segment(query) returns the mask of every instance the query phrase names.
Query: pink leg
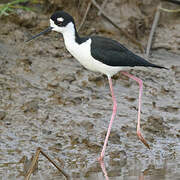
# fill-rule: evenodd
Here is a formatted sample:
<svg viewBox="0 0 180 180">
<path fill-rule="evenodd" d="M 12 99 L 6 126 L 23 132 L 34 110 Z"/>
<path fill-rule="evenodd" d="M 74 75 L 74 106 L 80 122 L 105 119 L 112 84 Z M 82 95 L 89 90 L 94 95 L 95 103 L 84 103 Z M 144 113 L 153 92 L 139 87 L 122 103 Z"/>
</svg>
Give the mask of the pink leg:
<svg viewBox="0 0 180 180">
<path fill-rule="evenodd" d="M 107 174 L 106 168 L 105 167 L 103 159 L 101 162 L 100 160 L 100 165 L 103 172 L 106 180 L 109 180 L 109 178 Z"/>
<path fill-rule="evenodd" d="M 113 111 L 111 119 L 109 124 L 108 129 L 104 143 L 103 147 L 99 160 L 102 161 L 105 153 L 105 151 L 107 144 L 111 129 L 114 118 L 116 114 L 117 106 L 116 99 L 115 99 L 112 85 L 112 81 L 111 77 L 108 77 L 110 89 L 111 91 L 113 103 Z"/>
<path fill-rule="evenodd" d="M 141 102 L 142 92 L 143 84 L 142 80 L 126 72 L 120 72 L 123 74 L 136 81 L 137 83 L 138 81 L 139 87 L 139 102 L 138 115 L 138 119 L 137 130 L 137 134 L 138 138 L 142 141 L 145 146 L 150 149 L 150 148 L 147 142 L 143 137 L 140 130 L 140 122 L 141 108 Z"/>
</svg>

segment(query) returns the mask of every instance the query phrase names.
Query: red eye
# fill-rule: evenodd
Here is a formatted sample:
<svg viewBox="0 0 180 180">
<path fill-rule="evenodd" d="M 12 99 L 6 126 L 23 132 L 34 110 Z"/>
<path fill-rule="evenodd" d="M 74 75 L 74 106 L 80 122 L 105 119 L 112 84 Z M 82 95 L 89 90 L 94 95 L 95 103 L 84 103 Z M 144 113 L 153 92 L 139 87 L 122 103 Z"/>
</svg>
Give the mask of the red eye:
<svg viewBox="0 0 180 180">
<path fill-rule="evenodd" d="M 57 25 L 60 25 L 61 26 L 63 22 L 61 21 L 57 21 Z"/>
</svg>

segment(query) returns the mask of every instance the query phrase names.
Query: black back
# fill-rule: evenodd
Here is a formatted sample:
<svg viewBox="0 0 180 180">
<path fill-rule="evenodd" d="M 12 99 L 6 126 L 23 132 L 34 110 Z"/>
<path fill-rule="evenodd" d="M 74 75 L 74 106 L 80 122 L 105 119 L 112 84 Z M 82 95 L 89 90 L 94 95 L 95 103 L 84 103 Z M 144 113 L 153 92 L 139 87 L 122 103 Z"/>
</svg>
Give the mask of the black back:
<svg viewBox="0 0 180 180">
<path fill-rule="evenodd" d="M 92 40 L 91 47 L 91 54 L 96 60 L 100 61 L 105 64 L 111 66 L 127 66 L 132 67 L 137 66 L 152 67 L 161 68 L 165 68 L 151 63 L 147 61 L 141 57 L 135 54 L 118 42 L 111 39 L 97 36 L 92 36 L 91 39 Z"/>
</svg>

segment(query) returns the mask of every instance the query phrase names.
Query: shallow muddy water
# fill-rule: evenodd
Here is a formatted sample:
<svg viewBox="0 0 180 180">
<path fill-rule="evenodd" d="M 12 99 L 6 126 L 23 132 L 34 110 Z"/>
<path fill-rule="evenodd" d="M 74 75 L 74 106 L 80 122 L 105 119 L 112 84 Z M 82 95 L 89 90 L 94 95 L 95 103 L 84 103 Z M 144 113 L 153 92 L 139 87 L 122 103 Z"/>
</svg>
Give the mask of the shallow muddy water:
<svg viewBox="0 0 180 180">
<path fill-rule="evenodd" d="M 100 74 L 96 74 L 86 70 L 72 58 L 59 58 L 64 51 L 63 44 L 50 42 L 49 45 L 43 43 L 47 40 L 44 36 L 41 41 L 37 42 L 38 40 L 23 46 L 23 44 L 15 46 L 2 40 L 0 43 L 1 58 L 0 75 L 0 131 L 1 135 L 0 144 L 0 175 L 1 179 L 23 179 L 27 163 L 23 163 L 23 158 L 30 159 L 39 146 L 64 169 L 70 175 L 72 179 L 105 179 L 97 159 L 101 151 L 112 109 L 112 103 L 107 78 Z M 169 53 L 164 50 L 153 52 L 151 62 L 171 68 L 168 70 L 151 69 L 147 71 L 133 70 L 129 71 L 144 81 L 144 87 L 142 105 L 142 127 L 143 133 L 150 145 L 151 150 L 148 150 L 138 139 L 136 135 L 138 85 L 133 81 L 119 74 L 114 77 L 113 81 L 114 89 L 118 104 L 118 111 L 115 119 L 105 155 L 104 162 L 109 179 L 126 179 L 130 180 L 139 179 L 155 180 L 174 179 L 180 179 L 180 112 L 179 108 L 180 104 L 180 56 L 178 55 Z M 30 179 L 51 179 L 55 180 L 65 178 L 44 157 L 40 156 L 39 165 L 38 169 Z"/>
</svg>

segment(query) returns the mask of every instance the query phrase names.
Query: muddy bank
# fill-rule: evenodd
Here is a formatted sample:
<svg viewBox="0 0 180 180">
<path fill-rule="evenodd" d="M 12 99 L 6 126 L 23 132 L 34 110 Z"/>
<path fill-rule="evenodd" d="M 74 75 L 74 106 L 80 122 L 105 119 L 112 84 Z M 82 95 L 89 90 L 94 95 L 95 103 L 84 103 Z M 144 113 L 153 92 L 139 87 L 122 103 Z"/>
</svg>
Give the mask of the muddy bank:
<svg viewBox="0 0 180 180">
<path fill-rule="evenodd" d="M 1 110 L 0 114 L 1 120 L 1 150 L 0 154 L 1 158 L 1 176 L 7 174 L 8 180 L 18 176 L 23 169 L 23 164 L 5 164 L 7 163 L 18 162 L 24 156 L 30 157 L 35 152 L 36 148 L 40 146 L 75 178 L 86 177 L 99 179 L 103 178 L 100 167 L 97 160 L 102 147 L 110 116 L 111 116 L 112 104 L 106 77 L 99 74 L 95 74 L 88 71 L 83 68 L 73 59 L 64 59 L 42 55 L 36 56 L 28 55 L 25 59 L 18 55 L 17 48 L 7 55 L 6 50 L 13 49 L 11 45 L 6 45 L 3 52 L 5 53 L 1 67 L 0 82 L 1 80 Z M 151 151 L 147 150 L 136 137 L 136 127 L 138 87 L 136 83 L 118 74 L 113 81 L 115 93 L 118 100 L 118 113 L 114 123 L 107 150 L 105 159 L 108 175 L 114 177 L 128 177 L 134 178 L 139 177 L 142 172 L 145 172 L 145 176 L 155 177 L 163 174 L 163 179 L 178 176 L 180 139 L 179 135 L 180 131 L 179 116 L 180 95 L 179 74 L 180 67 L 179 60 L 179 56 L 162 51 L 154 52 L 154 56 L 150 61 L 170 67 L 170 71 L 162 70 L 163 71 L 153 69 L 147 72 L 141 71 L 132 71 L 131 73 L 143 79 L 144 85 L 142 116 L 142 126 L 143 132 L 152 149 Z M 39 172 L 33 177 L 39 179 L 40 176 L 48 176 L 48 179 L 60 179 L 60 174 L 45 159 L 40 157 Z M 38 52 L 38 48 L 31 51 Z M 33 46 L 38 42 L 32 42 Z"/>
<path fill-rule="evenodd" d="M 62 37 L 55 33 L 49 34 L 27 44 L 23 43 L 25 39 L 30 36 L 30 28 L 32 33 L 36 33 L 44 27 L 48 26 L 47 15 L 39 15 L 32 13 L 27 17 L 31 17 L 34 21 L 20 21 L 21 23 L 7 22 L 7 17 L 0 22 L 1 26 L 0 37 L 0 130 L 1 137 L 0 142 L 0 177 L 3 179 L 23 179 L 24 169 L 23 157 L 30 159 L 37 147 L 42 147 L 44 151 L 48 154 L 75 179 L 104 179 L 100 166 L 97 161 L 99 155 L 101 150 L 112 110 L 112 103 L 107 80 L 105 76 L 87 71 L 75 60 L 68 54 L 64 47 Z M 179 108 L 180 104 L 180 56 L 164 49 L 153 51 L 153 55 L 150 61 L 169 68 L 169 70 L 163 70 L 151 69 L 148 71 L 132 70 L 130 72 L 143 80 L 144 84 L 144 88 L 142 104 L 142 130 L 151 147 L 150 151 L 146 149 L 143 145 L 137 138 L 136 134 L 138 85 L 133 81 L 128 79 L 120 74 L 116 75 L 113 80 L 114 89 L 118 104 L 118 112 L 114 122 L 105 157 L 105 164 L 108 175 L 112 179 L 139 179 L 145 178 L 154 179 L 178 179 L 180 175 L 180 112 Z M 61 175 L 44 157 L 40 156 L 39 169 L 35 174 L 32 179 L 63 179 Z M 122 36 L 110 34 L 116 39 L 121 40 Z M 171 31 L 168 31 L 171 37 Z"/>
</svg>

